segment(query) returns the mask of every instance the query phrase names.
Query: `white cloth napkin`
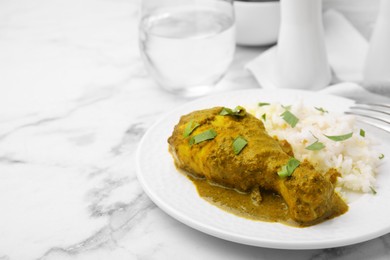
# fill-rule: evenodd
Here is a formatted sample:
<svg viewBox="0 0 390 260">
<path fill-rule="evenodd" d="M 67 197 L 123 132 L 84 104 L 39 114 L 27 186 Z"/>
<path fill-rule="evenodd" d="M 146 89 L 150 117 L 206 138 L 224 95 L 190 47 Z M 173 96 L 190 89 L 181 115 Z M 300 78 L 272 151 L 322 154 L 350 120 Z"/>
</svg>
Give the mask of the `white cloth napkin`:
<svg viewBox="0 0 390 260">
<path fill-rule="evenodd" d="M 390 100 L 382 95 L 390 97 L 390 87 L 382 87 L 379 92 L 382 96 L 376 95 L 369 92 L 359 85 L 351 82 L 361 82 L 365 58 L 368 50 L 368 42 L 341 13 L 333 10 L 327 10 L 323 16 L 323 20 L 325 35 L 325 40 L 328 56 L 328 60 L 334 75 L 332 82 L 347 82 L 326 87 L 319 91 L 327 93 L 338 95 L 358 100 L 370 98 L 375 100 L 369 101 L 385 101 L 390 102 Z M 276 46 L 269 49 L 247 64 L 246 68 L 252 73 L 262 88 L 267 89 L 272 89 L 277 88 L 275 77 L 276 53 Z M 366 88 L 370 90 L 374 89 Z"/>
<path fill-rule="evenodd" d="M 359 102 L 365 102 L 385 104 L 390 104 L 390 99 L 384 95 L 380 95 L 371 92 L 362 86 L 352 82 L 344 82 L 329 86 L 319 91 L 321 93 L 327 94 L 331 94 L 348 98 L 352 99 Z M 388 89 L 387 91 L 388 95 L 390 92 Z"/>
</svg>

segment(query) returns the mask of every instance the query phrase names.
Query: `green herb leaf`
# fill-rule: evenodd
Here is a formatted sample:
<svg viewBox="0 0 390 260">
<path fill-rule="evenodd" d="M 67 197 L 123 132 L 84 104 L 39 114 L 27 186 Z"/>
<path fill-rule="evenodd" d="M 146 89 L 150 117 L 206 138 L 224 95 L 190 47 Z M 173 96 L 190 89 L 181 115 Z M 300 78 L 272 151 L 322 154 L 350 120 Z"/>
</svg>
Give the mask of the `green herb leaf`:
<svg viewBox="0 0 390 260">
<path fill-rule="evenodd" d="M 217 135 L 217 134 L 214 129 L 210 129 L 203 132 L 192 137 L 189 142 L 190 145 L 197 144 L 202 142 L 208 140 L 214 139 Z"/>
<path fill-rule="evenodd" d="M 233 113 L 232 109 L 224 107 L 223 107 L 220 113 L 218 114 L 223 116 L 228 115 L 232 115 Z"/>
<path fill-rule="evenodd" d="M 315 107 L 315 109 L 323 113 L 327 113 L 329 112 L 321 107 Z"/>
<path fill-rule="evenodd" d="M 260 117 L 262 118 L 265 123 L 266 120 L 266 114 L 265 113 Z"/>
<path fill-rule="evenodd" d="M 259 102 L 258 105 L 260 107 L 270 105 L 270 103 L 263 102 Z"/>
<path fill-rule="evenodd" d="M 365 131 L 362 129 L 360 129 L 360 136 L 365 137 Z"/>
<path fill-rule="evenodd" d="M 193 120 L 190 120 L 187 124 L 183 133 L 183 135 L 185 138 L 189 137 L 192 132 L 199 126 L 200 126 L 200 124 L 196 122 L 192 119 Z"/>
<path fill-rule="evenodd" d="M 292 157 L 291 157 L 287 163 L 286 165 L 282 166 L 281 170 L 276 173 L 282 178 L 285 178 L 292 175 L 296 168 L 300 165 L 300 161 Z"/>
<path fill-rule="evenodd" d="M 335 141 L 343 141 L 348 139 L 352 137 L 353 133 L 352 132 L 347 134 L 336 136 L 332 136 L 324 135 L 329 139 Z"/>
<path fill-rule="evenodd" d="M 371 190 L 374 195 L 378 193 L 377 192 L 371 185 L 370 188 Z"/>
<path fill-rule="evenodd" d="M 246 111 L 244 107 L 240 106 L 237 106 L 237 107 L 232 110 L 232 109 L 225 107 L 224 106 L 219 114 L 220 115 L 224 116 L 228 115 L 233 116 L 242 117 L 246 115 Z"/>
<path fill-rule="evenodd" d="M 239 137 L 235 138 L 232 145 L 233 145 L 233 150 L 236 155 L 238 155 L 244 148 L 248 143 L 247 140 L 240 136 L 237 136 Z"/>
<path fill-rule="evenodd" d="M 281 170 L 276 173 L 278 174 L 280 178 L 285 178 L 289 176 L 290 176 L 289 171 L 288 173 L 287 165 L 283 165 L 285 166 L 282 166 Z"/>
<path fill-rule="evenodd" d="M 384 154 L 381 154 L 379 157 L 380 160 L 384 158 L 385 157 Z"/>
<path fill-rule="evenodd" d="M 295 115 L 290 112 L 291 111 L 285 110 L 287 111 L 284 111 L 281 115 L 284 120 L 292 127 L 294 128 L 298 122 L 299 120 Z"/>
<path fill-rule="evenodd" d="M 313 151 L 317 151 L 322 149 L 326 147 L 325 146 L 321 141 L 320 143 L 317 139 L 317 141 L 306 147 L 305 148 L 305 149 Z"/>
</svg>

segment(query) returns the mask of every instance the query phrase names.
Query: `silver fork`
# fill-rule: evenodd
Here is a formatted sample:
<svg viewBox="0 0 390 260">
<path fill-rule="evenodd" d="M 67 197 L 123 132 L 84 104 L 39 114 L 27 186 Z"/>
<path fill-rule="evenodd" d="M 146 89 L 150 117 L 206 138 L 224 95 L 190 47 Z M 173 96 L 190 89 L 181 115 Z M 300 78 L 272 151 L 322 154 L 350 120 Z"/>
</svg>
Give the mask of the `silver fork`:
<svg viewBox="0 0 390 260">
<path fill-rule="evenodd" d="M 372 125 L 385 131 L 390 133 L 390 104 L 386 104 L 364 103 L 359 102 L 349 108 L 351 110 L 344 112 L 347 114 L 354 115 L 358 117 L 362 121 L 368 124 Z"/>
</svg>

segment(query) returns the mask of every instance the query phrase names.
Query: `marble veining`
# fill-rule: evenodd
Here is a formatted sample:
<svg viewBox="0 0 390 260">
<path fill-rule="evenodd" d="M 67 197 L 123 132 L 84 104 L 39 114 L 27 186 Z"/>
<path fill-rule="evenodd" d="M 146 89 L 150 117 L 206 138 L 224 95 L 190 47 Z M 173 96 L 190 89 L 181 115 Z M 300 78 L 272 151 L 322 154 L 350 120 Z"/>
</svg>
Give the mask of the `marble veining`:
<svg viewBox="0 0 390 260">
<path fill-rule="evenodd" d="M 138 9 L 140 0 L 102 0 L 68 1 L 60 0 L 14 1 L 6 0 L 0 2 L 0 232 L 0 260 L 53 259 L 273 259 L 311 259 L 315 260 L 336 259 L 390 259 L 390 234 L 361 244 L 332 249 L 299 251 L 266 249 L 242 245 L 218 239 L 195 230 L 175 220 L 156 207 L 143 191 L 136 178 L 135 153 L 140 140 L 148 128 L 170 110 L 188 101 L 165 92 L 155 85 L 145 71 L 139 55 L 137 39 Z M 245 64 L 267 48 L 250 48 L 238 47 L 234 61 L 224 80 L 219 84 L 215 91 L 257 87 L 257 83 L 244 68 Z M 362 26 L 367 24 L 366 15 Z M 347 5 L 340 5 L 344 11 Z M 335 1 L 328 1 L 331 6 Z"/>
</svg>

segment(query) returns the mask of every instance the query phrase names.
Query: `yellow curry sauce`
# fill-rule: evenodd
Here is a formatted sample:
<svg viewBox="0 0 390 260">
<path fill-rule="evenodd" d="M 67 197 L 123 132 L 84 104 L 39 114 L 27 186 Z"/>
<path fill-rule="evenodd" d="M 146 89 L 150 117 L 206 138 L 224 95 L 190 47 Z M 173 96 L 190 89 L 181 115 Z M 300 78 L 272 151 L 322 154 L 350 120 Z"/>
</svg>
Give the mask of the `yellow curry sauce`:
<svg viewBox="0 0 390 260">
<path fill-rule="evenodd" d="M 344 203 L 335 203 L 336 209 L 333 214 L 325 218 L 315 222 L 302 224 L 295 221 L 290 218 L 287 205 L 282 197 L 278 194 L 272 191 L 261 191 L 261 196 L 259 192 L 245 193 L 232 189 L 220 186 L 220 185 L 211 183 L 204 178 L 199 178 L 189 174 L 186 174 L 188 178 L 192 181 L 195 186 L 200 197 L 211 204 L 225 211 L 240 217 L 257 221 L 272 222 L 276 222 L 295 227 L 305 227 L 313 225 L 338 216 L 344 213 L 348 210 Z"/>
<path fill-rule="evenodd" d="M 193 182 L 197 189 L 199 196 L 208 202 L 228 212 L 241 217 L 258 221 L 275 222 L 281 222 L 289 225 L 298 226 L 298 224 L 292 221 L 289 216 L 288 207 L 281 196 L 271 191 L 261 192 L 261 202 L 253 198 L 253 194 L 249 193 L 244 193 L 231 189 L 209 183 L 206 179 L 201 179 L 188 175 L 189 179 Z"/>
</svg>

